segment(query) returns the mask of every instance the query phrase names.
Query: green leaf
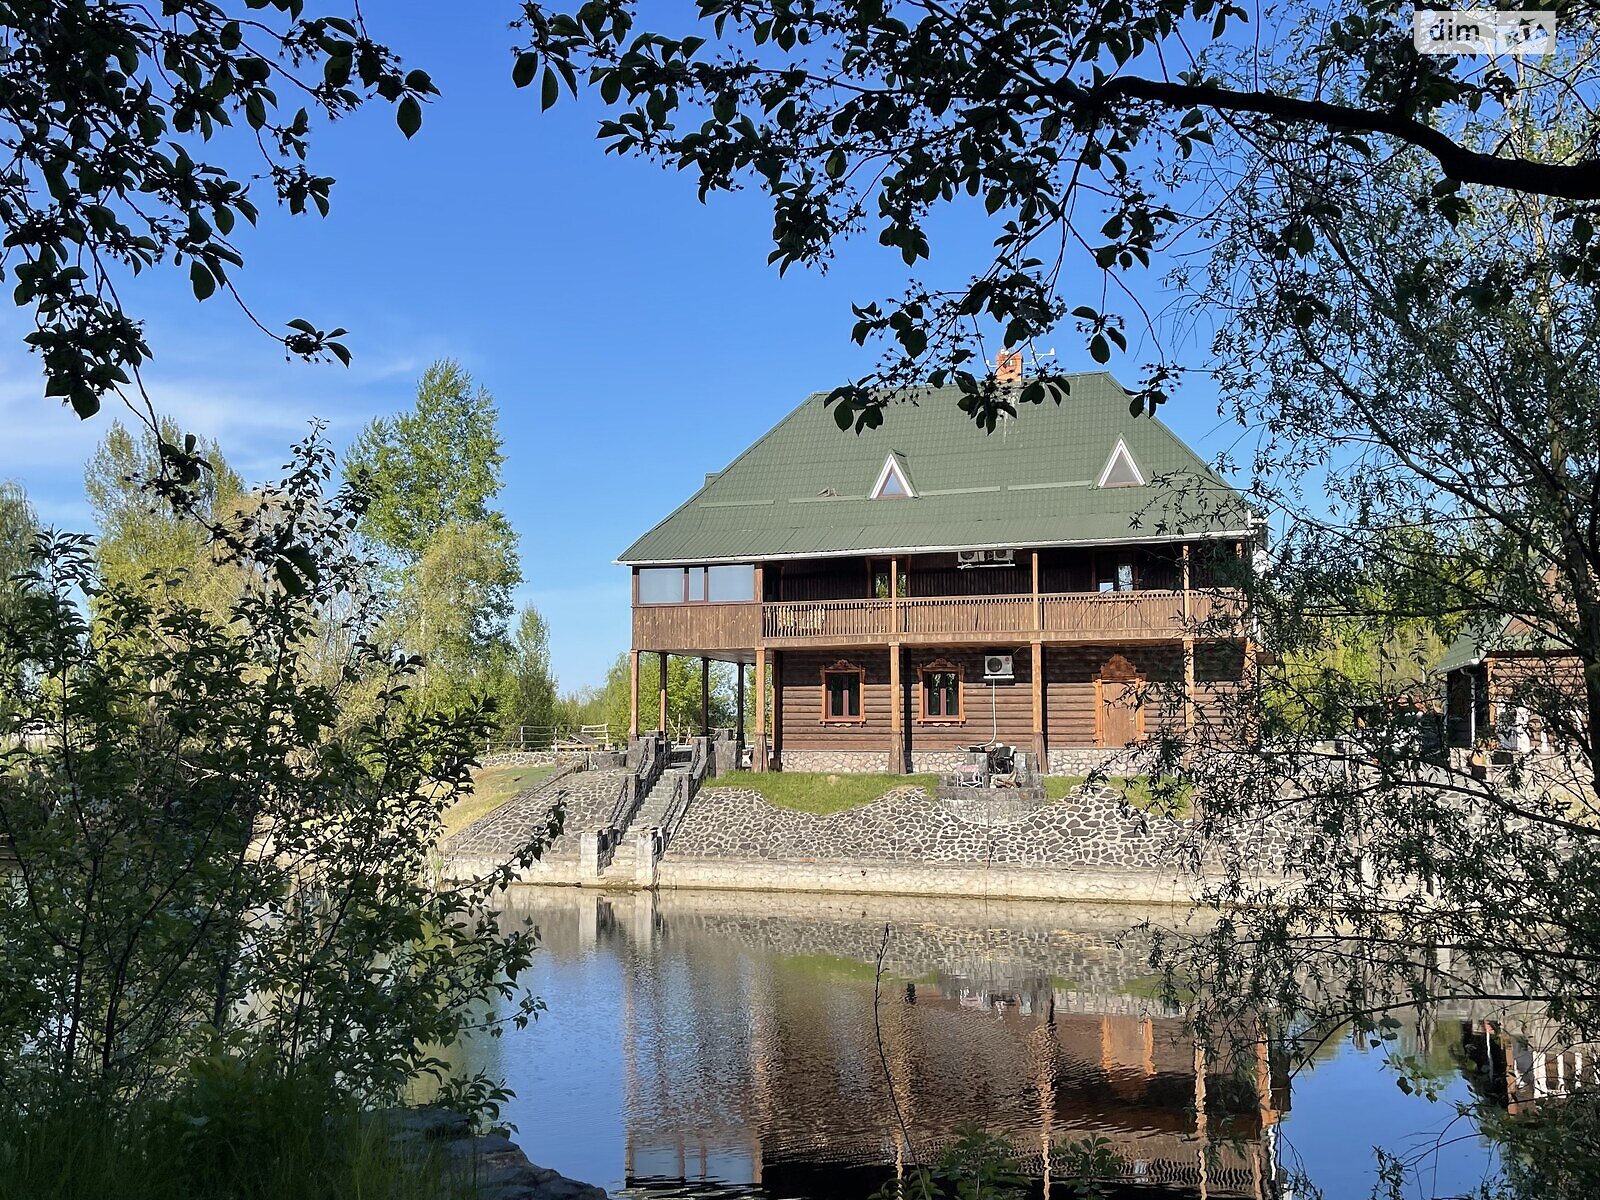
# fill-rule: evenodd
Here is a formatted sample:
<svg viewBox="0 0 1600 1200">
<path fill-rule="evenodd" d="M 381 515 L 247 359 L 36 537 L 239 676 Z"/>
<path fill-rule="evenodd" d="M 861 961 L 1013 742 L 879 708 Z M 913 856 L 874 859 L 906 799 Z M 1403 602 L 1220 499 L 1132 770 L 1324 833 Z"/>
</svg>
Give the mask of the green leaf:
<svg viewBox="0 0 1600 1200">
<path fill-rule="evenodd" d="M 422 112 L 420 102 L 413 96 L 407 95 L 399 104 L 396 117 L 399 128 L 409 140 L 420 128 L 422 121 Z"/>
<path fill-rule="evenodd" d="M 1097 362 L 1103 364 L 1109 361 L 1110 355 L 1110 348 L 1105 337 L 1097 333 L 1091 340 L 1089 347 L 1091 357 Z"/>
<path fill-rule="evenodd" d="M 843 175 L 846 169 L 846 158 L 842 149 L 835 148 L 826 160 L 825 169 L 827 176 L 831 179 L 838 179 Z"/>
<path fill-rule="evenodd" d="M 541 103 L 541 111 L 548 110 L 558 101 L 559 95 L 560 80 L 554 69 L 546 66 L 542 82 Z"/>
<path fill-rule="evenodd" d="M 200 260 L 191 260 L 190 278 L 194 294 L 198 300 L 203 301 L 210 297 L 214 292 L 216 287 L 216 280 L 210 270 Z"/>
<path fill-rule="evenodd" d="M 517 88 L 525 88 L 532 82 L 537 72 L 540 57 L 534 52 L 528 51 L 518 55 L 513 68 L 512 81 Z"/>
</svg>

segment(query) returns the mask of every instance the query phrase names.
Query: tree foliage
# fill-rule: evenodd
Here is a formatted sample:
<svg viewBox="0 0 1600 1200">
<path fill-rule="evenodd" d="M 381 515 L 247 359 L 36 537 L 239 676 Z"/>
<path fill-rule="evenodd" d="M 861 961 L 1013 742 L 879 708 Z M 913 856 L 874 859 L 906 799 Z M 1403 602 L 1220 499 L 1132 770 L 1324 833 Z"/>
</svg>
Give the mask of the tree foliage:
<svg viewBox="0 0 1600 1200">
<path fill-rule="evenodd" d="M 104 581 L 136 589 L 148 572 L 182 580 L 184 591 L 202 607 L 215 613 L 225 613 L 242 581 L 226 567 L 227 549 L 212 536 L 213 527 L 237 525 L 251 504 L 241 477 L 228 465 L 214 439 L 195 443 L 195 459 L 204 465 L 189 490 L 184 512 L 179 512 L 141 483 L 162 472 L 161 442 L 174 445 L 183 439 L 175 421 L 164 417 L 155 432 L 141 426 L 131 430 L 115 420 L 85 465 L 85 494 L 100 534 L 95 543 L 99 571 Z"/>
<path fill-rule="evenodd" d="M 667 686 L 667 729 L 674 734 L 697 734 L 701 727 L 702 692 L 699 660 L 678 656 L 668 657 Z M 627 732 L 630 724 L 630 654 L 623 652 L 609 668 L 594 709 L 594 723 L 608 723 L 614 736 Z M 640 655 L 639 680 L 639 726 L 644 731 L 660 726 L 660 670 L 656 654 Z M 710 725 L 714 728 L 728 728 L 734 725 L 733 669 L 729 664 L 712 663 Z M 746 714 L 754 712 L 747 695 Z"/>
<path fill-rule="evenodd" d="M 333 455 L 316 435 L 299 447 L 284 479 L 263 489 L 238 566 L 247 580 L 222 623 L 190 601 L 179 580 L 159 575 L 113 581 L 101 570 L 90 538 L 52 533 L 40 538 L 17 612 L 0 624 L 0 830 L 15 861 L 0 897 L 0 1092 L 2 1105 L 59 1084 L 117 1103 L 170 1091 L 190 1062 L 209 1054 L 268 1064 L 370 1102 L 395 1101 L 416 1079 L 447 1073 L 442 1052 L 485 1024 L 483 1001 L 504 1003 L 504 1020 L 525 1020 L 533 1003 L 514 984 L 532 949 L 531 934 L 498 930 L 489 904 L 507 872 L 461 887 L 431 887 L 428 866 L 442 811 L 462 791 L 489 720 L 482 704 L 422 712 L 406 702 L 416 662 L 387 654 L 373 638 L 383 616 L 355 542 L 359 494 L 327 491 Z M 331 677 L 319 632 L 332 612 L 351 635 Z M 347 690 L 377 680 L 371 712 L 353 720 L 342 706 Z M 458 1093 L 481 1101 L 491 1093 L 481 1080 Z"/>
<path fill-rule="evenodd" d="M 1454 226 L 1434 214 L 1431 165 L 1395 146 L 1380 170 L 1358 148 L 1330 154 L 1283 139 L 1269 168 L 1244 179 L 1222 215 L 1223 238 L 1208 272 L 1186 284 L 1222 312 L 1216 344 L 1225 408 L 1240 421 L 1257 500 L 1283 529 L 1266 570 L 1246 583 L 1257 635 L 1278 657 L 1183 735 L 1164 740 L 1157 769 L 1196 786 L 1203 838 L 1256 829 L 1283 857 L 1283 880 L 1246 856 L 1211 878 L 1206 896 L 1219 918 L 1205 936 L 1166 945 L 1167 963 L 1197 990 L 1200 1025 L 1238 1016 L 1316 1041 L 1347 1026 L 1372 1046 L 1393 1045 L 1396 1009 L 1470 1003 L 1478 1013 L 1540 1012 L 1558 1045 L 1600 1038 L 1600 999 L 1592 986 L 1600 957 L 1600 774 L 1600 309 L 1595 288 L 1568 275 L 1561 258 L 1572 246 L 1568 210 L 1548 201 L 1470 192 Z M 1478 778 L 1463 747 L 1450 756 L 1425 752 L 1412 712 L 1392 706 L 1393 688 L 1370 672 L 1335 669 L 1354 629 L 1370 641 L 1430 626 L 1443 636 L 1459 628 L 1500 658 L 1492 674 L 1498 728 L 1487 729 L 1492 760 Z M 1314 214 L 1318 232 L 1305 253 L 1286 254 L 1264 236 L 1314 189 L 1345 197 L 1343 206 Z M 1394 1055 L 1403 1087 L 1423 1086 L 1409 1063 Z M 1512 122 L 1505 140 L 1514 149 L 1529 125 Z"/>
<path fill-rule="evenodd" d="M 598 132 L 608 151 L 645 157 L 689 174 L 702 196 L 752 186 L 769 198 L 773 219 L 771 263 L 821 267 L 852 237 L 868 235 L 918 273 L 904 296 L 857 305 L 856 341 L 881 340 L 885 354 L 875 377 L 838 388 L 831 397 L 841 427 L 869 428 L 926 382 L 959 384 L 962 408 L 985 429 L 1018 405 L 1063 399 L 1065 380 L 1047 371 L 1021 389 L 999 388 L 984 366 L 986 343 L 1018 349 L 1063 326 L 1077 331 L 1094 361 L 1105 363 L 1153 326 L 1137 304 L 1129 277 L 1198 226 L 1206 231 L 1228 181 L 1174 172 L 1229 130 L 1232 151 L 1264 164 L 1280 143 L 1292 143 L 1306 159 L 1335 158 L 1376 166 L 1396 143 L 1410 147 L 1425 184 L 1412 200 L 1442 222 L 1460 214 L 1464 187 L 1564 197 L 1573 253 L 1563 269 L 1575 280 L 1593 275 L 1600 253 L 1593 231 L 1600 167 L 1592 118 L 1565 148 L 1509 146 L 1481 133 L 1482 117 L 1530 99 L 1580 115 L 1597 109 L 1585 4 L 1563 5 L 1564 53 L 1532 70 L 1420 52 L 1412 45 L 1412 11 L 1378 0 L 1254 8 L 1225 0 L 1036 4 L 1023 0 L 887 5 L 878 0 L 708 0 L 679 22 L 646 14 L 637 0 L 589 0 L 564 12 L 526 3 L 516 82 L 539 85 L 544 108 L 585 81 L 609 109 Z M 993 226 L 993 258 L 966 280 L 932 277 L 941 210 L 980 204 Z M 1350 191 L 1308 191 L 1259 232 L 1290 258 L 1309 254 L 1328 221 L 1350 211 Z M 1158 348 L 1133 401 L 1152 410 L 1167 397 L 1174 363 Z M 1143 316 L 1146 328 L 1130 331 L 1125 313 Z"/>
<path fill-rule="evenodd" d="M 260 196 L 251 179 L 263 179 L 273 198 L 294 214 L 328 211 L 333 180 L 309 166 L 312 118 L 339 119 L 375 99 L 395 106 L 396 123 L 408 138 L 421 126 L 422 102 L 437 91 L 425 71 L 404 69 L 398 57 L 371 36 L 358 5 L 339 13 L 307 14 L 304 0 L 178 0 L 155 12 L 143 6 L 78 0 L 50 3 L 26 1 L 0 9 L 0 137 L 9 149 L 0 180 L 0 275 L 13 281 L 15 303 L 33 313 L 33 330 L 25 339 L 44 365 L 47 395 L 62 398 L 84 419 L 97 412 L 105 395 L 138 387 L 139 370 L 150 355 L 142 322 L 124 302 L 140 272 L 163 265 L 185 272 L 197 301 L 225 292 L 243 304 L 234 281 L 245 262 L 231 235 L 258 219 Z M 341 328 L 325 329 L 297 316 L 273 336 L 289 354 L 307 359 L 349 359 Z M 241 151 L 256 159 L 254 168 L 223 165 Z"/>
</svg>

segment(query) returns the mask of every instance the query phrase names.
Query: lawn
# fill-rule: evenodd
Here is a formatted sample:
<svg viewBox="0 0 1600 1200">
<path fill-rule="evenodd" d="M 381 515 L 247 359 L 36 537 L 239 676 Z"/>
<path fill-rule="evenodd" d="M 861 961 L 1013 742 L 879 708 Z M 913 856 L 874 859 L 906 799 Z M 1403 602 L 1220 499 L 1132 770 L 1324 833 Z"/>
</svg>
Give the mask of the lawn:
<svg viewBox="0 0 1600 1200">
<path fill-rule="evenodd" d="M 440 840 L 447 839 L 497 809 L 518 792 L 534 786 L 555 772 L 555 766 L 497 766 L 478 769 L 473 773 L 474 789 L 443 813 L 444 826 Z"/>
<path fill-rule="evenodd" d="M 1149 779 L 1142 776 L 1128 777 L 1109 776 L 1103 782 L 1114 790 L 1119 791 L 1131 806 L 1144 810 L 1158 809 L 1170 804 L 1173 809 L 1172 815 L 1182 818 L 1190 814 L 1190 785 L 1180 785 L 1175 796 L 1153 796 Z M 1043 780 L 1047 797 L 1052 800 L 1059 800 L 1087 782 L 1086 776 L 1046 775 Z"/>
<path fill-rule="evenodd" d="M 738 771 L 706 780 L 704 787 L 742 788 L 757 791 L 773 806 L 820 815 L 828 815 L 867 803 L 898 787 L 917 786 L 931 795 L 937 784 L 937 776 L 932 774 L 910 775 L 791 772 L 759 772 Z"/>
</svg>

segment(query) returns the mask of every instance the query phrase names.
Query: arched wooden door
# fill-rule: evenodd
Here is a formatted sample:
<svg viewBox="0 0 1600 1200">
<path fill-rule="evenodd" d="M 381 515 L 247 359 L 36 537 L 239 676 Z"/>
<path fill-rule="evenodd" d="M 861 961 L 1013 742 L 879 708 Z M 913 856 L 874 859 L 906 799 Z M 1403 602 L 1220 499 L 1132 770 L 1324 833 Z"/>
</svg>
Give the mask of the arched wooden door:
<svg viewBox="0 0 1600 1200">
<path fill-rule="evenodd" d="M 1141 739 L 1144 734 L 1144 714 L 1141 702 L 1144 680 L 1135 667 L 1122 655 L 1116 654 L 1109 659 L 1096 677 L 1097 709 L 1097 744 L 1109 747 L 1125 746 Z"/>
</svg>

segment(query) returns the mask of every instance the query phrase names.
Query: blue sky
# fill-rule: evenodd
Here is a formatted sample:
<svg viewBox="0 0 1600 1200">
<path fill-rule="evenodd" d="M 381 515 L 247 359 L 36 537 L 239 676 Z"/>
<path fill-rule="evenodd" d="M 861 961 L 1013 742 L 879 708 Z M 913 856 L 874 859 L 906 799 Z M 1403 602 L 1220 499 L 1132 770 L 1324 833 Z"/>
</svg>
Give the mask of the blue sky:
<svg viewBox="0 0 1600 1200">
<path fill-rule="evenodd" d="M 408 143 L 381 106 L 318 133 L 313 168 L 338 179 L 329 218 L 293 218 L 268 208 L 259 227 L 235 239 L 247 259 L 240 288 L 269 328 L 297 316 L 350 329 L 353 366 L 291 364 L 221 296 L 197 305 L 182 272 L 156 271 L 124 294 L 146 319 L 155 359 L 146 377 L 155 403 L 194 432 L 214 436 L 247 479 L 271 473 L 313 416 L 329 421 L 336 444 L 347 444 L 367 420 L 408 406 L 420 371 L 435 357 L 456 356 L 497 398 L 507 459 L 503 505 L 520 534 L 524 581 L 517 602 L 536 604 L 551 624 L 553 661 L 563 689 L 597 683 L 628 639 L 628 587 L 615 555 L 805 397 L 867 370 L 874 355 L 849 342 L 850 303 L 897 294 L 908 280 L 903 263 L 868 236 L 847 248 L 826 275 L 793 272 L 783 280 L 768 265 L 770 214 L 758 193 L 696 199 L 693 179 L 603 153 L 594 135 L 597 108 L 568 100 L 541 116 L 535 88 L 520 93 L 509 83 L 512 4 L 429 5 L 389 2 L 364 5 L 369 25 L 412 64 L 428 68 L 443 93 L 428 109 L 422 132 Z M 111 410 L 85 424 L 43 396 L 37 363 L 22 350 L 26 314 L 0 307 L 0 477 L 22 481 L 46 522 L 69 529 L 89 527 L 80 478 L 84 459 L 111 420 Z M 994 231 L 975 208 L 942 215 L 928 274 L 957 281 L 983 257 Z M 1220 424 L 1204 380 L 1195 380 L 1162 417 L 1208 455 L 1238 435 Z M 1066 368 L 1092 367 L 1068 332 L 1056 343 Z M 1152 351 L 1134 342 L 1131 359 L 1112 368 L 1129 381 Z M 1027 419 L 1070 420 L 1069 407 Z"/>
</svg>

